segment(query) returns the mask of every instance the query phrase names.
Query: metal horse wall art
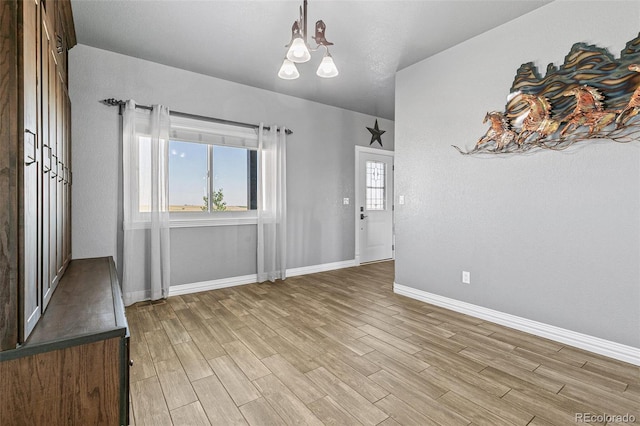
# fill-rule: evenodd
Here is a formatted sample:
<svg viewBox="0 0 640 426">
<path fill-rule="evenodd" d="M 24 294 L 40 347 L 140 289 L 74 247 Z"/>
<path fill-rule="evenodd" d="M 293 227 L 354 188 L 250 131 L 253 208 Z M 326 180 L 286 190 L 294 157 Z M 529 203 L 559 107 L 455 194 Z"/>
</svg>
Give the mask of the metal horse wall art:
<svg viewBox="0 0 640 426">
<path fill-rule="evenodd" d="M 484 122 L 490 121 L 490 127 L 471 150 L 465 151 L 453 145 L 461 154 L 488 153 L 496 154 L 521 153 L 536 149 L 564 150 L 577 142 L 596 139 L 605 139 L 622 143 L 640 140 L 640 35 L 628 42 L 619 59 L 615 59 L 607 50 L 591 45 L 576 42 L 560 67 L 550 64 L 543 78 L 532 63 L 522 64 L 516 75 L 504 111 L 491 111 L 486 114 Z"/>
</svg>

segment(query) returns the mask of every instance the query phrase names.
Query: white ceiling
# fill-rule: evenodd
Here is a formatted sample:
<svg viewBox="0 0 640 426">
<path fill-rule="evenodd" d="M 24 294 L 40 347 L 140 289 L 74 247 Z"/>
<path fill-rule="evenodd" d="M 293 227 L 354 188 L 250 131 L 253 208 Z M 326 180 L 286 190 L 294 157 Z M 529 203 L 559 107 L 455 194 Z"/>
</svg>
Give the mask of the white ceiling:
<svg viewBox="0 0 640 426">
<path fill-rule="evenodd" d="M 471 0 L 379 1 L 309 0 L 308 10 L 309 32 L 313 31 L 315 21 L 322 19 L 326 24 L 326 38 L 335 44 L 330 51 L 340 72 L 337 78 L 323 80 L 314 74 L 322 56 L 320 51 L 313 54 L 310 62 L 298 66 L 301 78 L 289 82 L 276 77 L 290 38 L 290 30 L 302 1 L 240 0 L 177 1 L 157 0 L 118 1 L 110 0 L 71 0 L 78 43 L 112 51 L 195 72 L 388 119 L 394 119 L 395 72 L 542 6 L 551 0 L 503 0 L 499 1 Z"/>
</svg>

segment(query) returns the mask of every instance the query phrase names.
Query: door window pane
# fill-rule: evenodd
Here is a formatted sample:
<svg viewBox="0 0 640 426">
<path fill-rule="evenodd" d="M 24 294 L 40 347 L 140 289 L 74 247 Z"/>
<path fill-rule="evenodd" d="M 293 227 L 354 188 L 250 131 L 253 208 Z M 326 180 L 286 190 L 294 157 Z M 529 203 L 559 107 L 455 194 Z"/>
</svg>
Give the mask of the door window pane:
<svg viewBox="0 0 640 426">
<path fill-rule="evenodd" d="M 385 210 L 385 189 L 386 178 L 385 173 L 386 171 L 384 162 L 366 161 L 366 201 L 365 205 L 367 210 Z"/>
</svg>

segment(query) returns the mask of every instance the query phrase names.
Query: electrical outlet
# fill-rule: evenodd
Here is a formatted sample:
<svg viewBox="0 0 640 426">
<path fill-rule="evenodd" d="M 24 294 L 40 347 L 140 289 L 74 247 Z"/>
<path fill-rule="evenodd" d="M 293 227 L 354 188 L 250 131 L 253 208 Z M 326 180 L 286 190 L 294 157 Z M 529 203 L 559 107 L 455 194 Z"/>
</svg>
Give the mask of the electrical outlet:
<svg viewBox="0 0 640 426">
<path fill-rule="evenodd" d="M 462 283 L 466 284 L 470 284 L 470 272 L 468 271 L 462 271 Z"/>
<path fill-rule="evenodd" d="M 404 205 L 405 203 L 405 196 L 403 195 L 399 195 L 399 199 L 398 202 L 400 205 Z"/>
<path fill-rule="evenodd" d="M 350 202 L 349 198 L 343 198 L 343 205 L 349 205 L 349 200 Z"/>
</svg>

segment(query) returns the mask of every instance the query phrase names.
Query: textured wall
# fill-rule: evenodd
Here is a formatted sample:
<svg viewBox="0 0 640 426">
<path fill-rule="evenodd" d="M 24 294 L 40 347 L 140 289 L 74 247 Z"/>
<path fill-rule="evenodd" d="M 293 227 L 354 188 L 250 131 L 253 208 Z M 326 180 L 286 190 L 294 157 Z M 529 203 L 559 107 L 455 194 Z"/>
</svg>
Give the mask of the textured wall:
<svg viewBox="0 0 640 426">
<path fill-rule="evenodd" d="M 70 53 L 70 93 L 73 109 L 73 258 L 118 255 L 118 233 L 121 228 L 119 200 L 120 128 L 117 109 L 104 106 L 97 101 L 106 98 L 133 99 L 142 104 L 162 103 L 174 110 L 244 122 L 285 125 L 295 132 L 288 139 L 287 167 L 289 268 L 301 267 L 353 259 L 355 254 L 354 229 L 354 145 L 369 145 L 370 135 L 366 128 L 372 126 L 376 117 L 370 116 L 249 87 L 78 44 Z M 172 229 L 172 284 L 183 284 L 255 273 L 255 228 L 243 226 L 220 229 Z M 382 137 L 386 149 L 393 149 L 393 121 L 379 119 L 380 128 L 388 131 Z M 343 197 L 349 197 L 353 202 L 346 206 L 342 204 Z M 225 246 L 212 247 L 220 240 Z"/>
<path fill-rule="evenodd" d="M 624 344 L 640 348 L 640 142 L 625 145 L 608 142 L 581 143 L 565 152 L 540 152 L 502 157 L 463 157 L 450 145 L 472 147 L 489 126 L 481 123 L 486 111 L 502 110 L 517 68 L 523 63 L 534 61 L 543 74 L 548 63 L 561 64 L 574 42 L 585 42 L 607 48 L 617 57 L 627 41 L 637 36 L 640 25 L 640 2 L 554 2 L 513 21 L 399 72 L 396 81 L 396 194 L 406 196 L 406 204 L 396 208 L 396 283 L 417 289 Z M 471 271 L 471 285 L 460 284 L 462 270 Z"/>
</svg>

